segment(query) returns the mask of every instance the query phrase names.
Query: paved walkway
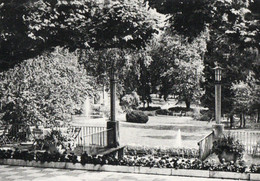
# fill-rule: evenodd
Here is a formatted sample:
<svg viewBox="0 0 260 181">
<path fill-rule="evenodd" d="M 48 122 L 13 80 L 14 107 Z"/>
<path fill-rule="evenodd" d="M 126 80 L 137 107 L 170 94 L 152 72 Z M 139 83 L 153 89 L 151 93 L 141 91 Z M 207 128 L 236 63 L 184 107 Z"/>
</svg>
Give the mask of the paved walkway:
<svg viewBox="0 0 260 181">
<path fill-rule="evenodd" d="M 134 174 L 126 173 L 104 172 L 95 172 L 80 170 L 76 170 L 44 168 L 24 167 L 16 166 L 0 165 L 0 181 L 176 181 L 219 181 L 222 179 L 212 179 L 200 178 L 188 177 L 168 176 L 156 175 Z"/>
</svg>

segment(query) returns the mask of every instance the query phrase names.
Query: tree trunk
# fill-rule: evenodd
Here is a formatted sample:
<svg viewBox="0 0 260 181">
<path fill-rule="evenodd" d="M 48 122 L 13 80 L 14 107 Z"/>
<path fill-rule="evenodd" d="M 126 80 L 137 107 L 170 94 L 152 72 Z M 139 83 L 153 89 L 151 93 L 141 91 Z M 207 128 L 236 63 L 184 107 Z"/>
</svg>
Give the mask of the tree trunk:
<svg viewBox="0 0 260 181">
<path fill-rule="evenodd" d="M 241 112 L 240 114 L 240 128 L 242 128 L 243 118 L 243 116 Z"/>
<path fill-rule="evenodd" d="M 233 114 L 230 114 L 230 129 L 232 129 L 234 120 Z"/>
<path fill-rule="evenodd" d="M 185 100 L 186 108 L 189 109 L 190 109 L 190 101 L 189 100 Z"/>
<path fill-rule="evenodd" d="M 164 94 L 164 101 L 167 101 L 168 95 L 166 94 Z"/>
<path fill-rule="evenodd" d="M 257 117 L 256 122 L 259 123 L 260 121 L 260 109 L 258 109 L 257 112 Z"/>
<path fill-rule="evenodd" d="M 243 114 L 243 126 L 245 129 L 246 125 L 246 120 L 244 112 Z"/>
</svg>

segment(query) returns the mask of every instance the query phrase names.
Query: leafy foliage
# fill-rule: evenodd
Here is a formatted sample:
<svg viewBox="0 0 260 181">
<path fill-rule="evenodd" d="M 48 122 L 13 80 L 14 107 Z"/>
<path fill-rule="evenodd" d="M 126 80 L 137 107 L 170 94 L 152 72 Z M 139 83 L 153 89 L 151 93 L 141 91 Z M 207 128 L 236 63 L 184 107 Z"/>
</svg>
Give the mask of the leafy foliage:
<svg viewBox="0 0 260 181">
<path fill-rule="evenodd" d="M 135 109 L 139 106 L 140 102 L 139 96 L 138 96 L 136 92 L 132 92 L 132 94 L 127 94 L 123 97 L 122 98 L 120 104 L 123 108 L 124 107 L 125 110 L 134 109 Z"/>
<path fill-rule="evenodd" d="M 20 123 L 36 124 L 59 125 L 59 122 L 67 122 L 70 120 L 71 114 L 81 110 L 81 106 L 87 95 L 94 96 L 93 87 L 94 82 L 93 78 L 87 76 L 86 72 L 82 66 L 78 64 L 77 58 L 74 54 L 69 53 L 65 50 L 57 48 L 55 52 L 51 53 L 47 53 L 42 56 L 39 56 L 33 59 L 29 59 L 9 70 L 0 74 L 0 95 L 1 111 L 4 115 L 3 118 L 6 122 L 13 123 L 15 122 Z"/>
<path fill-rule="evenodd" d="M 126 120 L 127 122 L 138 123 L 144 123 L 148 122 L 149 119 L 148 116 L 141 111 L 139 111 L 133 110 L 135 111 L 128 112 L 126 115 Z"/>
<path fill-rule="evenodd" d="M 250 171 L 253 173 L 260 173 L 260 165 L 252 164 L 250 167 Z"/>
<path fill-rule="evenodd" d="M 185 169 L 202 170 L 218 171 L 235 172 L 244 173 L 247 167 L 242 160 L 238 163 L 230 162 L 226 162 L 222 164 L 217 164 L 214 160 L 210 161 L 202 161 L 197 158 L 186 159 L 186 158 L 174 156 L 164 155 L 160 155 L 156 156 L 148 154 L 149 155 L 126 155 L 121 159 L 115 157 L 111 155 L 99 156 L 91 156 L 86 153 L 82 153 L 80 160 L 78 160 L 77 156 L 72 153 L 70 154 L 65 153 L 61 154 L 57 153 L 53 154 L 47 152 L 41 153 L 43 152 L 30 152 L 26 151 L 22 152 L 22 154 L 16 151 L 14 152 L 11 150 L 0 150 L 0 159 L 21 159 L 30 161 L 34 159 L 41 162 L 52 162 L 50 161 L 59 162 L 70 162 L 75 164 L 79 162 L 83 165 L 88 164 L 98 164 L 102 165 L 106 164 L 111 165 L 134 166 L 140 167 L 161 168 Z M 259 173 L 259 166 L 255 165 L 251 165 L 249 170 L 253 173 Z"/>
<path fill-rule="evenodd" d="M 178 95 L 178 101 L 185 101 L 188 108 L 191 102 L 199 102 L 200 97 L 203 92 L 200 88 L 200 82 L 203 81 L 203 63 L 202 59 L 204 54 L 206 50 L 206 42 L 208 38 L 208 32 L 206 31 L 201 33 L 201 36 L 195 39 L 190 43 L 181 36 L 177 34 L 173 36 L 172 32 L 167 32 L 161 36 L 160 40 L 160 44 L 157 46 L 153 46 L 151 52 L 151 56 L 153 60 L 150 67 L 151 71 L 152 80 L 160 80 L 160 82 L 156 81 L 153 83 L 153 87 L 159 87 L 160 94 L 163 95 L 165 100 L 169 94 L 173 94 Z M 155 91 L 157 89 L 152 89 Z"/>
<path fill-rule="evenodd" d="M 237 158 L 240 159 L 243 157 L 244 147 L 239 141 L 234 139 L 235 138 L 229 135 L 224 135 L 224 136 L 220 138 L 213 142 L 212 152 L 217 154 L 218 155 L 222 154 L 223 150 L 224 151 L 231 153 L 234 153 Z"/>
<path fill-rule="evenodd" d="M 210 22 L 212 20 L 211 13 L 211 6 L 213 2 L 214 1 L 200 0 L 195 1 L 179 0 L 146 0 L 149 2 L 150 6 L 156 8 L 160 13 L 167 14 L 171 15 L 169 19 L 168 19 L 170 27 L 178 32 L 178 34 L 184 35 L 185 37 L 189 37 L 190 40 L 193 40 L 193 38 L 198 36 L 202 31 L 204 31 L 206 24 Z"/>
<path fill-rule="evenodd" d="M 260 91 L 259 93 L 260 87 L 259 82 L 257 82 L 257 81 L 252 74 L 249 74 L 246 80 L 247 81 L 241 81 L 238 83 L 232 85 L 232 90 L 233 90 L 235 94 L 234 99 L 234 108 L 236 111 L 245 112 L 249 112 L 253 110 L 258 108 L 259 110 L 260 100 Z"/>
<path fill-rule="evenodd" d="M 203 85 L 205 93 L 202 99 L 203 104 L 207 106 L 210 110 L 214 110 L 214 71 L 213 69 L 216 61 L 224 70 L 222 82 L 222 109 L 224 113 L 230 113 L 233 108 L 233 103 L 234 93 L 231 88 L 233 83 L 239 80 L 245 80 L 249 70 L 256 72 L 255 70 L 259 68 L 259 63 L 257 66 L 259 46 L 258 41 L 259 43 L 259 21 L 253 18 L 251 13 L 248 7 L 251 1 L 216 1 L 212 7 L 214 21 L 209 25 L 210 33 L 210 40 L 207 44 L 207 52 L 205 53 L 204 66 L 205 82 Z"/>
<path fill-rule="evenodd" d="M 100 1 L 90 0 L 55 0 L 33 1 L 25 0 L 18 5 L 17 1 L 13 2 L 4 1 L 0 7 L 1 11 L 0 16 L 3 21 L 0 21 L 4 31 L 1 31 L 0 41 L 4 46 L 0 46 L 1 61 L 11 64 L 15 64 L 20 61 L 37 55 L 56 46 L 69 47 L 72 51 L 78 48 L 83 49 L 87 49 L 91 47 L 96 49 L 113 48 L 139 48 L 145 45 L 146 40 L 152 37 L 153 34 L 159 31 L 159 24 L 163 21 L 163 17 L 158 14 L 157 12 L 141 1 L 134 0 L 128 1 L 113 1 L 106 3 Z"/>
</svg>

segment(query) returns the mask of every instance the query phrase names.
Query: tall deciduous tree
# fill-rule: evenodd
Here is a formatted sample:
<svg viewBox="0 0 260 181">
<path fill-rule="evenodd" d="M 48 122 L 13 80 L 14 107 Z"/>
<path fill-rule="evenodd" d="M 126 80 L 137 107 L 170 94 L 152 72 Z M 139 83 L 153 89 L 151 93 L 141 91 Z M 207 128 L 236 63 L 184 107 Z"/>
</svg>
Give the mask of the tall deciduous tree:
<svg viewBox="0 0 260 181">
<path fill-rule="evenodd" d="M 259 63 L 254 63 L 260 60 L 258 55 L 258 60 L 254 58 L 260 47 L 259 20 L 252 13 L 250 9 L 254 10 L 259 9 L 259 1 L 256 2 L 248 0 L 239 0 L 235 1 L 225 0 L 208 1 L 204 0 L 193 1 L 179 0 L 148 0 L 150 5 L 162 13 L 171 15 L 169 19 L 170 26 L 173 32 L 175 31 L 179 34 L 183 35 L 191 41 L 198 36 L 208 27 L 210 35 L 210 39 L 207 43 L 207 50 L 204 57 L 204 63 L 205 67 L 204 71 L 205 79 L 203 86 L 206 92 L 205 93 L 202 100 L 204 104 L 212 110 L 214 110 L 214 66 L 217 61 L 224 69 L 223 94 L 222 101 L 223 99 L 222 109 L 226 112 L 230 112 L 232 109 L 232 98 L 234 94 L 230 88 L 232 83 L 237 80 L 244 80 L 249 69 L 253 71 L 258 78 Z M 229 58 L 223 55 L 229 52 Z"/>
<path fill-rule="evenodd" d="M 212 5 L 213 20 L 209 26 L 210 32 L 210 40 L 207 44 L 207 51 L 205 55 L 204 63 L 205 67 L 204 71 L 206 80 L 204 86 L 205 90 L 205 94 L 203 97 L 202 102 L 213 111 L 214 109 L 214 71 L 213 69 L 215 65 L 214 62 L 218 62 L 219 65 L 224 68 L 222 84 L 222 107 L 223 113 L 230 113 L 233 108 L 233 101 L 234 93 L 231 88 L 233 82 L 240 80 L 245 80 L 249 70 L 254 71 L 258 69 L 259 65 L 255 64 L 257 57 L 257 53 L 259 50 L 259 30 L 258 21 L 251 17 L 251 12 L 248 8 L 250 1 L 215 1 Z"/>
<path fill-rule="evenodd" d="M 185 102 L 187 108 L 190 108 L 191 103 L 198 103 L 203 93 L 201 87 L 201 83 L 203 80 L 203 67 L 204 69 L 203 60 L 203 56 L 206 50 L 206 43 L 208 36 L 208 32 L 206 31 L 201 33 L 201 35 L 196 38 L 191 42 L 187 42 L 183 41 L 182 37 L 177 41 L 170 43 L 172 58 L 174 59 L 170 60 L 174 66 L 170 66 L 167 71 L 163 75 L 163 77 L 168 77 L 174 84 L 172 88 L 172 92 L 176 95 L 179 101 Z"/>
</svg>

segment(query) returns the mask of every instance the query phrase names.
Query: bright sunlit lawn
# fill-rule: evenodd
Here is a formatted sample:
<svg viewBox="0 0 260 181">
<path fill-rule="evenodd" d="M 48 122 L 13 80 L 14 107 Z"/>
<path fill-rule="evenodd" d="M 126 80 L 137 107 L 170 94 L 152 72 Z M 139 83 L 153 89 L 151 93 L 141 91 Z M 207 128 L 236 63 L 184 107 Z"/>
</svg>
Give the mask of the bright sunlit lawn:
<svg viewBox="0 0 260 181">
<path fill-rule="evenodd" d="M 198 121 L 193 120 L 191 117 L 184 117 L 162 116 L 153 116 L 149 117 L 149 121 L 145 124 L 130 123 L 123 121 L 120 122 L 120 143 L 123 145 L 133 145 L 153 147 L 171 147 L 175 148 L 179 145 L 176 144 L 178 131 L 180 128 L 181 138 L 181 147 L 190 148 L 198 148 L 197 144 L 199 140 L 209 133 L 212 129 L 212 124 L 208 122 Z"/>
</svg>

